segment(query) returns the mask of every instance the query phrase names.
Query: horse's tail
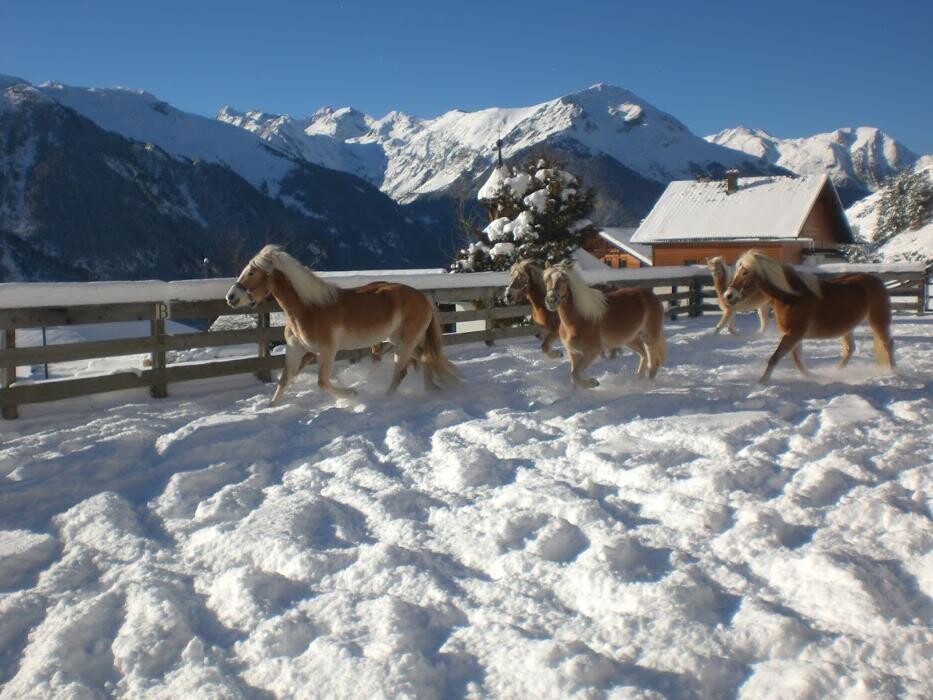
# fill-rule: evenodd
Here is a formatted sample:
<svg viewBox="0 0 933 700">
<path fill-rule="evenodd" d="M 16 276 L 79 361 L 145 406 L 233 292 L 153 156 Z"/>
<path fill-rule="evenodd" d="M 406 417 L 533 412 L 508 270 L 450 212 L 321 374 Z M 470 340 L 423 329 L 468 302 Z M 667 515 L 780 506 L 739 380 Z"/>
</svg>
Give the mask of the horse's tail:
<svg viewBox="0 0 933 700">
<path fill-rule="evenodd" d="M 892 313 L 889 294 L 881 279 L 875 275 L 865 274 L 862 278 L 862 283 L 866 293 L 868 308 L 868 321 L 873 332 L 875 356 L 877 361 L 893 370 L 895 366 L 893 351 L 893 341 L 890 334 L 890 328 Z"/>
<path fill-rule="evenodd" d="M 663 304 L 651 290 L 645 290 L 646 304 L 646 318 L 643 330 L 643 337 L 649 357 L 649 376 L 653 378 L 659 367 L 667 360 L 667 345 L 663 326 L 664 320 L 664 311 Z"/>
<path fill-rule="evenodd" d="M 426 330 L 421 345 L 420 358 L 428 377 L 439 388 L 444 388 L 462 385 L 462 380 L 456 368 L 446 357 L 443 352 L 443 341 L 440 321 L 436 310 L 432 308 L 432 316 L 431 321 Z"/>
</svg>

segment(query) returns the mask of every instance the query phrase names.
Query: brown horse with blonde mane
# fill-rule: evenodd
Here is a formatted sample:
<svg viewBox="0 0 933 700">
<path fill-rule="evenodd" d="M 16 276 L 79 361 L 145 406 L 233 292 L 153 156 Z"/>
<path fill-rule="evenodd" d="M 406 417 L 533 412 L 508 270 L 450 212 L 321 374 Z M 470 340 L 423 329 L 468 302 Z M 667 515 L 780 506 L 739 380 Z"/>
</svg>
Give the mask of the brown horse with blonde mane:
<svg viewBox="0 0 933 700">
<path fill-rule="evenodd" d="M 750 250 L 738 260 L 733 278 L 724 296 L 728 303 L 735 305 L 758 291 L 767 295 L 774 309 L 777 326 L 782 336 L 779 345 L 769 360 L 760 382 L 764 383 L 769 380 L 775 365 L 789 352 L 797 369 L 805 376 L 812 376 L 803 363 L 800 347 L 803 338 L 842 338 L 843 352 L 840 369 L 847 364 L 854 350 L 853 328 L 867 317 L 874 336 L 875 355 L 878 362 L 894 370 L 893 343 L 890 333 L 891 310 L 890 299 L 881 279 L 871 274 L 853 273 L 822 279 L 779 262 L 756 250 Z"/>
<path fill-rule="evenodd" d="M 757 311 L 759 318 L 759 332 L 763 333 L 767 329 L 770 307 L 770 301 L 764 293 L 758 290 L 742 300 L 734 306 L 728 304 L 724 296 L 732 276 L 732 272 L 722 255 L 707 259 L 706 263 L 712 277 L 714 286 L 717 296 L 717 302 L 723 314 L 716 326 L 714 333 L 718 335 L 725 326 L 730 334 L 738 333 L 735 327 L 735 314 L 740 313 L 745 313 Z"/>
<path fill-rule="evenodd" d="M 253 307 L 272 296 L 286 315 L 285 333 L 286 347 L 285 366 L 271 403 L 276 405 L 289 383 L 316 353 L 319 367 L 318 385 L 333 396 L 346 397 L 356 394 L 354 390 L 335 386 L 330 380 L 337 351 L 372 346 L 388 338 L 395 346 L 395 368 L 387 393 L 392 394 L 406 375 L 410 361 L 417 354 L 424 369 L 425 388 L 434 389 L 460 383 L 459 374 L 444 355 L 440 324 L 433 304 L 423 293 L 406 285 L 379 281 L 351 289 L 341 289 L 319 277 L 278 246 L 266 245 L 246 266 L 226 295 L 227 302 L 232 308 Z"/>
<path fill-rule="evenodd" d="M 607 293 L 588 286 L 571 264 L 565 262 L 545 270 L 544 277 L 546 290 L 545 301 L 547 308 L 558 313 L 561 321 L 559 334 L 571 361 L 571 377 L 574 385 L 591 388 L 599 385 L 597 379 L 584 377 L 583 373 L 601 352 L 625 345 L 637 353 L 640 359 L 636 374 L 653 378 L 666 358 L 666 342 L 663 330 L 663 305 L 651 290 L 639 288 L 621 289 Z"/>
<path fill-rule="evenodd" d="M 560 353 L 552 348 L 552 343 L 559 337 L 560 318 L 557 312 L 549 310 L 545 303 L 545 288 L 543 274 L 543 269 L 531 260 L 522 260 L 511 266 L 510 273 L 510 280 L 505 292 L 505 300 L 510 304 L 515 304 L 527 300 L 532 308 L 531 320 L 545 332 L 541 347 L 542 353 L 551 358 L 560 357 Z"/>
</svg>

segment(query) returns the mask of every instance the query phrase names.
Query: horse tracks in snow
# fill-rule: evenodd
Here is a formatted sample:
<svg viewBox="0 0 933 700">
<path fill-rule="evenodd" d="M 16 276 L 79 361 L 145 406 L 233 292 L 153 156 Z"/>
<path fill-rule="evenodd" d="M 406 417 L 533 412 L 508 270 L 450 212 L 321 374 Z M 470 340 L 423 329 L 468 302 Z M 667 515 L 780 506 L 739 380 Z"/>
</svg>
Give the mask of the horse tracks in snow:
<svg viewBox="0 0 933 700">
<path fill-rule="evenodd" d="M 424 396 L 419 380 L 409 378 L 395 398 L 382 397 L 392 364 L 339 366 L 336 381 L 360 384 L 357 399 L 336 401 L 319 393 L 309 372 L 297 380 L 281 407 L 267 408 L 271 388 L 246 378 L 172 386 L 169 399 L 155 401 L 133 392 L 24 408 L 24 418 L 0 425 L 0 697 L 584 697 L 933 697 L 933 321 L 899 316 L 893 325 L 900 373 L 886 377 L 871 362 L 864 328 L 850 369 L 836 373 L 837 343 L 805 343 L 805 351 L 821 382 L 803 381 L 786 360 L 768 388 L 754 384 L 777 340 L 773 330 L 759 337 L 752 318 L 740 318 L 741 337 L 713 337 L 714 317 L 668 324 L 669 360 L 653 384 L 633 378 L 634 355 L 593 365 L 600 389 L 571 391 L 566 363 L 541 357 L 534 340 L 450 352 L 467 380 L 463 392 Z"/>
</svg>

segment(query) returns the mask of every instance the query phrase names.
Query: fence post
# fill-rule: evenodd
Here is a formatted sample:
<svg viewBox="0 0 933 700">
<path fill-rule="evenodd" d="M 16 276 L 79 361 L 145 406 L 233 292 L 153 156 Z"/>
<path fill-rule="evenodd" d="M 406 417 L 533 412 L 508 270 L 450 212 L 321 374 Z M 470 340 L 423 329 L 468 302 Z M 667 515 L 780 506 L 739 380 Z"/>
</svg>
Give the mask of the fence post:
<svg viewBox="0 0 933 700">
<path fill-rule="evenodd" d="M 703 284 L 699 279 L 695 278 L 691 283 L 691 293 L 690 302 L 691 308 L 689 314 L 690 317 L 698 317 L 703 315 L 703 311 L 702 307 L 703 301 Z"/>
<path fill-rule="evenodd" d="M 268 338 L 263 338 L 258 344 L 258 356 L 260 360 L 271 356 Z M 262 329 L 268 329 L 271 325 L 270 314 L 267 312 L 257 314 L 257 328 Z M 272 381 L 271 370 L 267 368 L 261 368 L 254 374 L 259 380 L 265 383 L 269 383 Z"/>
<path fill-rule="evenodd" d="M 167 398 L 167 384 L 165 383 L 166 353 L 164 341 L 165 331 L 165 320 L 168 316 L 168 308 L 166 303 L 157 303 L 155 309 L 155 316 L 150 322 L 150 331 L 155 346 L 151 352 L 150 357 L 151 370 L 153 374 L 153 382 L 150 387 L 150 393 L 153 398 Z"/>
<path fill-rule="evenodd" d="M 679 300 L 672 298 L 668 304 L 668 316 L 670 320 L 676 320 L 678 313 Z M 672 296 L 678 294 L 678 287 L 675 285 L 671 285 L 671 292 Z"/>
<path fill-rule="evenodd" d="M 490 288 L 485 295 L 484 300 L 486 314 L 485 319 L 485 325 L 486 337 L 485 344 L 488 346 L 494 346 L 494 320 L 491 315 L 492 309 L 494 308 L 495 288 Z"/>
<path fill-rule="evenodd" d="M 15 382 L 16 378 L 16 365 L 5 365 L 0 367 L 0 392 L 3 392 Z M 11 349 L 15 348 L 15 329 L 4 329 L 0 334 L 0 350 L 5 349 Z M 2 419 L 14 419 L 18 418 L 18 407 L 15 405 L 2 405 Z"/>
<path fill-rule="evenodd" d="M 920 279 L 920 286 L 918 292 L 918 304 L 917 311 L 918 315 L 925 315 L 930 285 L 933 278 L 933 266 L 932 266 L 925 269 Z"/>
</svg>

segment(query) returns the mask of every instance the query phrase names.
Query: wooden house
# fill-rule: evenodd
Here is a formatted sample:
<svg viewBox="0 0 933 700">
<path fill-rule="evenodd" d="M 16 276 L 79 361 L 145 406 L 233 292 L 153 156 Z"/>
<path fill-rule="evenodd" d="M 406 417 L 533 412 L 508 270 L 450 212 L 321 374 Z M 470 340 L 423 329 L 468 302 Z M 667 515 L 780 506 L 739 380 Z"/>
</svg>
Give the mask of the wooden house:
<svg viewBox="0 0 933 700">
<path fill-rule="evenodd" d="M 583 249 L 600 260 L 606 265 L 613 268 L 633 268 L 651 266 L 651 247 L 632 243 L 632 238 L 637 228 L 622 228 L 612 227 L 602 229 L 596 234 L 589 236 L 582 244 Z"/>
<path fill-rule="evenodd" d="M 731 264 L 746 250 L 756 248 L 782 261 L 790 263 L 817 262 L 841 258 L 839 246 L 855 242 L 841 203 L 832 183 L 826 175 L 794 177 L 773 176 L 740 178 L 731 170 L 724 181 L 676 181 L 671 183 L 632 237 L 631 242 L 652 247 L 652 264 L 659 266 L 675 266 L 702 263 L 706 258 L 721 255 Z"/>
</svg>

